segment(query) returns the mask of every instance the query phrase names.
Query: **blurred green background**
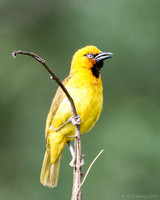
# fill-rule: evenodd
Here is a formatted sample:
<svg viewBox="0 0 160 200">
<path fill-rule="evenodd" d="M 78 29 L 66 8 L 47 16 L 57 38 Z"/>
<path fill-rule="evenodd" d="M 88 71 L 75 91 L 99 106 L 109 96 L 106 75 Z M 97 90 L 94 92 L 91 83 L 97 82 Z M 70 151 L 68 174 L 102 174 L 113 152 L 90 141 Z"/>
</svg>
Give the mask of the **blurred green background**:
<svg viewBox="0 0 160 200">
<path fill-rule="evenodd" d="M 48 200 L 53 199 L 57 200 L 70 199 L 72 187 L 72 169 L 68 164 L 71 158 L 67 145 L 64 150 L 61 165 L 58 187 L 54 189 L 50 189 L 41 185 L 39 181 L 39 177 L 45 149 L 45 143 L 44 134 L 46 117 L 53 97 L 57 88 L 56 83 L 49 79 L 49 75 L 38 62 L 27 56 L 18 56 L 15 60 L 11 56 L 12 51 L 21 49 L 34 52 L 43 57 L 62 81 L 69 73 L 72 56 L 76 50 L 90 44 L 95 45 L 103 51 L 109 51 L 114 53 L 114 58 L 106 60 L 102 72 L 102 79 L 104 87 L 104 102 L 103 111 L 99 121 L 89 134 L 82 135 L 82 150 L 85 155 L 85 164 L 82 171 L 85 173 L 89 165 L 100 150 L 104 148 L 104 153 L 100 156 L 91 170 L 88 177 L 83 186 L 83 199 L 91 200 L 102 199 L 116 200 L 125 199 L 143 199 L 146 195 L 147 199 L 160 199 L 160 0 L 116 0 L 82 1 L 34 0 L 30 1 L 26 0 L 1 0 L 0 5 L 0 131 L 0 200 L 16 200 L 21 199 Z"/>
</svg>

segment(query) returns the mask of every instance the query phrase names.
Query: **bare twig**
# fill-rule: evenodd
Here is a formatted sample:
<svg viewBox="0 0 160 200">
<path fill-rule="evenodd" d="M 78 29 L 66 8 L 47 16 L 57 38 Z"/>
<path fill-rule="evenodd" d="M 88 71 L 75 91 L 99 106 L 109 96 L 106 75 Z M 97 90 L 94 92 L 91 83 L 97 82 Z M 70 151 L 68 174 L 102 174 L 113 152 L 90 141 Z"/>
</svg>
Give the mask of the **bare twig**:
<svg viewBox="0 0 160 200">
<path fill-rule="evenodd" d="M 83 179 L 83 180 L 80 185 L 77 192 L 78 192 L 84 183 L 86 179 L 91 168 L 97 159 L 103 152 L 105 150 L 101 150 L 99 153 L 94 159 L 88 168 L 88 169 Z"/>
<path fill-rule="evenodd" d="M 74 141 L 75 141 L 74 145 L 75 151 L 75 165 L 73 173 L 73 181 L 72 196 L 72 200 L 81 200 L 81 190 L 77 188 L 79 188 L 81 181 L 82 174 L 81 169 L 81 157 L 82 159 L 81 150 L 81 139 L 80 130 L 80 126 L 79 124 L 75 124 L 75 136 L 76 136 Z M 12 55 L 15 59 L 18 54 L 27 55 L 32 57 L 42 64 L 45 68 L 50 74 L 52 79 L 54 79 L 65 93 L 70 103 L 73 115 L 73 118 L 76 120 L 78 117 L 74 102 L 72 98 L 65 87 L 60 80 L 54 73 L 47 65 L 43 59 L 37 55 L 31 52 L 29 52 L 18 50 L 20 51 L 14 51 L 12 54 Z"/>
<path fill-rule="evenodd" d="M 51 79 L 54 79 L 64 92 L 68 98 L 69 101 L 71 105 L 73 116 L 74 117 L 76 118 L 77 116 L 77 114 L 74 102 L 72 98 L 65 87 L 64 86 L 60 80 L 54 73 L 51 69 L 50 66 L 49 68 L 45 62 L 46 61 L 34 53 L 30 52 L 29 52 L 18 50 L 19 51 L 14 51 L 12 54 L 12 55 L 15 59 L 17 55 L 20 54 L 27 55 L 32 57 L 42 64 L 50 74 L 51 75 Z"/>
</svg>

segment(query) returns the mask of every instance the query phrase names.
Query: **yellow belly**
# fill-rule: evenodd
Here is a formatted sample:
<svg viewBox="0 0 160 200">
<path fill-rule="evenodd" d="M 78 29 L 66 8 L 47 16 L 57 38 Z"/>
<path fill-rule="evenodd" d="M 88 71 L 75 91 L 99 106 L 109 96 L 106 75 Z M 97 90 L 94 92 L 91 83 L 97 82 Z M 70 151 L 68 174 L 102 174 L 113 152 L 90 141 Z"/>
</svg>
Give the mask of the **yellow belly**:
<svg viewBox="0 0 160 200">
<path fill-rule="evenodd" d="M 81 130 L 81 134 L 90 130 L 98 119 L 101 113 L 103 100 L 102 89 L 98 88 L 99 87 L 95 87 L 93 88 L 84 88 L 80 90 L 78 89 L 72 88 L 74 89 L 69 89 L 69 92 L 73 99 L 76 107 L 77 112 L 80 117 L 82 121 L 80 125 Z M 52 123 L 54 128 L 58 128 L 61 125 L 67 121 L 67 119 L 71 117 L 72 115 L 71 106 L 66 96 L 61 103 L 57 111 L 53 121 Z M 61 130 L 61 134 L 65 134 L 66 135 L 71 134 L 69 135 L 74 134 L 74 126 L 70 123 L 64 126 Z"/>
<path fill-rule="evenodd" d="M 94 125 L 98 119 L 100 115 L 102 108 L 103 100 L 102 89 L 101 80 L 100 82 L 92 84 L 88 83 L 85 85 L 84 83 L 77 86 L 67 85 L 66 87 L 74 101 L 78 115 L 80 115 L 81 121 L 80 128 L 81 134 L 82 134 L 89 131 Z M 63 124 L 73 115 L 72 113 L 70 104 L 67 98 L 68 97 L 64 97 L 59 106 L 52 120 L 51 125 L 48 130 L 47 142 L 49 151 L 50 151 L 51 157 L 51 163 L 55 163 L 54 162 L 63 149 L 64 146 L 67 142 L 72 140 L 73 138 L 66 136 L 71 136 L 75 134 L 75 128 L 71 122 L 68 123 L 59 130 L 57 131 L 54 130 L 58 128 Z"/>
</svg>

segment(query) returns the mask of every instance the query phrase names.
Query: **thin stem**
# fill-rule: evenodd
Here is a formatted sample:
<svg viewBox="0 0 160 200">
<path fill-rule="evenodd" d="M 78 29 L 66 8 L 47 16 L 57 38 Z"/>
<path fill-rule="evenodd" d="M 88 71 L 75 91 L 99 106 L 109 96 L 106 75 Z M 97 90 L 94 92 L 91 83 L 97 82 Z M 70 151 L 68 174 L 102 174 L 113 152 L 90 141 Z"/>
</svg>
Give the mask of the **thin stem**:
<svg viewBox="0 0 160 200">
<path fill-rule="evenodd" d="M 80 129 L 80 125 L 78 124 L 74 124 L 75 128 L 75 140 L 74 138 L 75 146 L 74 144 L 75 152 L 75 166 L 73 172 L 73 181 L 72 196 L 72 200 L 81 200 L 82 195 L 81 194 L 81 190 L 78 190 L 79 186 L 80 186 L 82 174 L 81 169 L 81 156 L 82 158 L 81 151 L 81 140 Z M 74 102 L 72 98 L 65 87 L 60 80 L 54 73 L 47 65 L 45 62 L 46 61 L 37 55 L 31 52 L 29 52 L 18 50 L 20 51 L 14 51 L 12 54 L 12 55 L 15 59 L 18 54 L 27 55 L 32 57 L 42 64 L 45 68 L 50 74 L 51 75 L 51 79 L 54 79 L 58 84 L 67 96 L 70 103 L 73 115 L 73 116 L 75 119 L 76 120 L 78 116 Z"/>
<path fill-rule="evenodd" d="M 74 102 L 72 98 L 65 87 L 60 80 L 54 73 L 48 65 L 46 64 L 44 59 L 43 59 L 39 56 L 34 53 L 30 52 L 29 52 L 18 50 L 19 51 L 14 51 L 12 54 L 12 55 L 15 59 L 18 54 L 27 55 L 32 57 L 42 64 L 45 68 L 50 74 L 51 75 L 51 79 L 54 79 L 58 84 L 64 92 L 68 98 L 69 101 L 71 105 L 73 116 L 73 117 L 77 117 L 77 114 Z"/>
<path fill-rule="evenodd" d="M 78 189 L 78 192 L 84 183 L 86 179 L 91 168 L 97 159 L 103 152 L 105 150 L 101 150 L 99 153 L 94 159 L 90 165 L 83 179 L 83 180 L 80 185 Z"/>
</svg>

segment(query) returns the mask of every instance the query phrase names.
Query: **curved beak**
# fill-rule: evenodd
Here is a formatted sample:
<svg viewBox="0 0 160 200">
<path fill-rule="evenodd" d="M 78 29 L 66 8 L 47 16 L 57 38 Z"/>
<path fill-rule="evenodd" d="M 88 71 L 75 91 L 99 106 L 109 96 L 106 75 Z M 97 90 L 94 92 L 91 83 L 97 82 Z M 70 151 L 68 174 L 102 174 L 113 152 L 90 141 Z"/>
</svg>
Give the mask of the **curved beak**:
<svg viewBox="0 0 160 200">
<path fill-rule="evenodd" d="M 102 61 L 109 58 L 112 58 L 113 53 L 107 52 L 102 52 L 98 54 L 95 58 L 95 59 L 97 62 Z"/>
</svg>

